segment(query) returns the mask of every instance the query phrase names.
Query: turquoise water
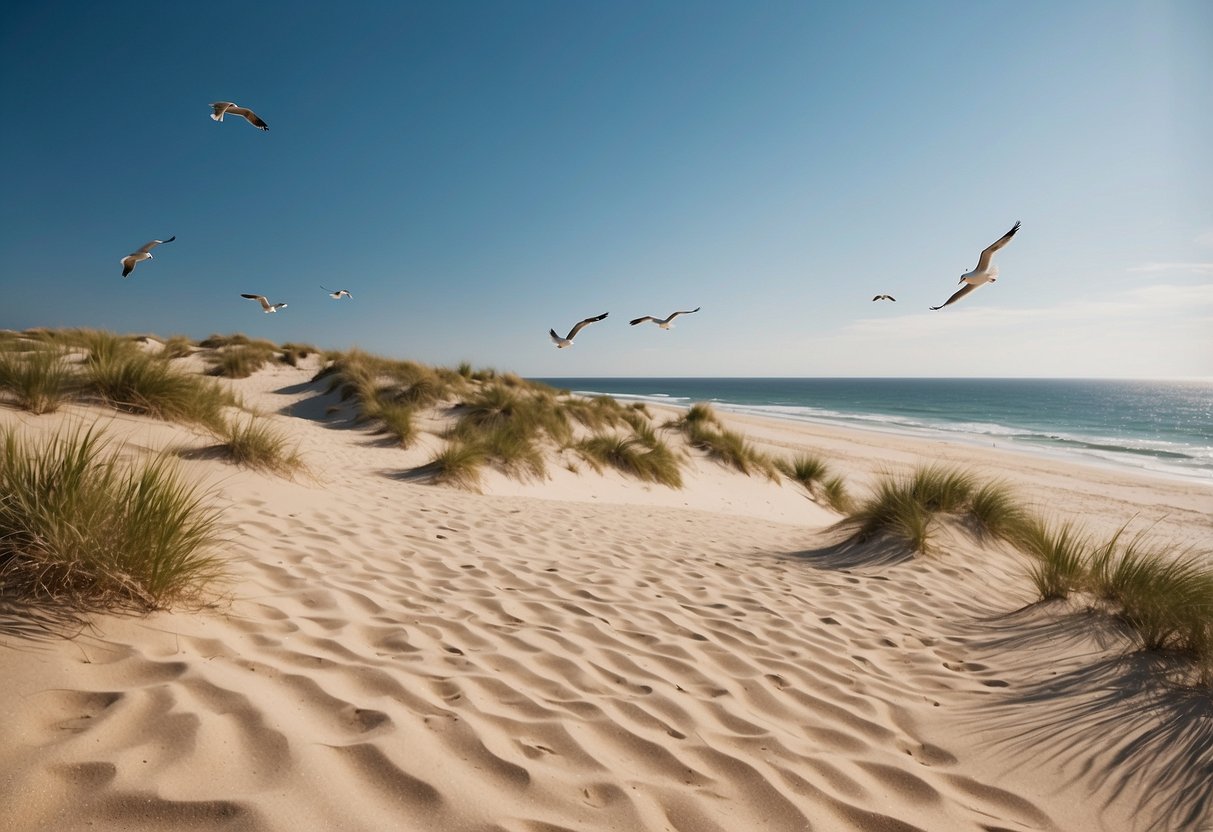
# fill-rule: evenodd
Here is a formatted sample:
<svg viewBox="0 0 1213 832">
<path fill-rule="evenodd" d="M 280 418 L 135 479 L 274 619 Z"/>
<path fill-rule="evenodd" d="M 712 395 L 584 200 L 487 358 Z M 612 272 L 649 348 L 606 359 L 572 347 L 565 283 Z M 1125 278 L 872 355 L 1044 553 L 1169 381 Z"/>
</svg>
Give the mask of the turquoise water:
<svg viewBox="0 0 1213 832">
<path fill-rule="evenodd" d="M 999 445 L 1213 481 L 1213 381 L 1147 381 L 992 379 L 932 379 L 576 378 L 545 378 L 538 381 L 584 394 L 609 394 L 617 398 L 683 405 L 704 401 L 724 410 L 760 415 Z"/>
</svg>

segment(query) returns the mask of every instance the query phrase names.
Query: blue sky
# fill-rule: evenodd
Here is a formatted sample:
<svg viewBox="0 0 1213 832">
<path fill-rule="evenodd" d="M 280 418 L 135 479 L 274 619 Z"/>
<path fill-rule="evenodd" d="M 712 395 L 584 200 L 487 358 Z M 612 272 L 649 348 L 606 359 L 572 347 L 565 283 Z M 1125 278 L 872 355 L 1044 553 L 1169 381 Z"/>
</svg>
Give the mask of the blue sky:
<svg viewBox="0 0 1213 832">
<path fill-rule="evenodd" d="M 536 376 L 948 376 L 1213 377 L 1213 4 L 1160 2 L 884 3 L 539 2 L 210 4 L 26 4 L 0 12 L 0 87 L 8 105 L 0 196 L 0 328 L 79 326 L 199 337 L 227 331 L 454 365 L 462 360 Z M 1019 219 L 1024 227 L 999 256 L 1000 280 L 935 313 L 980 252 Z M 264 134 L 241 120 L 210 121 L 208 104 L 221 99 L 254 108 L 272 127 Z M 607 310 L 610 318 L 583 331 L 572 349 L 556 351 L 545 333 Z M 178 235 L 124 281 L 118 260 L 151 238 Z M 703 306 L 668 332 L 627 319 Z M 240 292 L 262 293 L 290 307 L 266 316 Z M 330 301 L 319 285 L 352 290 L 354 301 Z M 870 302 L 881 291 L 898 303 Z"/>
</svg>

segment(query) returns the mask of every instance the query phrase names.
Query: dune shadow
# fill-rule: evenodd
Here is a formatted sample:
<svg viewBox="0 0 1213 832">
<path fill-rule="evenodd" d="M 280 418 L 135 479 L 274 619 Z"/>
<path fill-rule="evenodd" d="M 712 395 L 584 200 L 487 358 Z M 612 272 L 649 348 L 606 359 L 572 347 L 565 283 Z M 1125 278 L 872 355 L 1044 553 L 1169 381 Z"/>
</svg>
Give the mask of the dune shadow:
<svg viewBox="0 0 1213 832">
<path fill-rule="evenodd" d="M 0 636 L 30 641 L 43 641 L 69 639 L 75 638 L 89 626 L 86 617 L 87 611 L 60 600 L 9 596 L 0 596 Z"/>
<path fill-rule="evenodd" d="M 304 381 L 270 391 L 275 394 L 293 396 L 308 393 L 314 394 L 302 400 L 285 405 L 277 410 L 278 414 L 312 421 L 332 423 L 339 411 L 344 409 L 339 390 L 327 391 L 327 381 Z M 332 427 L 347 427 L 347 425 L 336 424 Z"/>
<path fill-rule="evenodd" d="M 175 455 L 181 459 L 194 460 L 212 460 L 227 461 L 231 459 L 231 452 L 225 444 L 218 443 L 202 447 L 190 448 L 180 448 L 174 451 Z"/>
<path fill-rule="evenodd" d="M 382 474 L 388 478 L 396 481 L 429 484 L 435 484 L 440 468 L 435 464 L 431 463 L 407 469 L 382 470 Z"/>
<path fill-rule="evenodd" d="M 1134 813 L 1140 830 L 1211 829 L 1213 802 L 1213 691 L 1184 685 L 1191 668 L 1182 658 L 1159 651 L 1122 650 L 1127 643 L 1123 625 L 1111 616 L 1094 610 L 1056 614 L 1031 607 L 981 623 L 986 632 L 973 646 L 995 654 L 1014 649 L 1031 657 L 1034 648 L 1049 645 L 1052 649 L 1039 651 L 1040 663 L 1030 669 L 1034 681 L 1011 689 L 989 705 L 979 705 L 972 717 L 984 737 L 988 737 L 1013 767 L 1034 767 L 1047 758 L 1068 773 L 1096 798 L 1102 794 L 1105 807 L 1126 790 L 1135 789 L 1145 797 Z M 1074 659 L 1057 664 L 1058 647 Z"/>
<path fill-rule="evenodd" d="M 916 554 L 902 541 L 882 536 L 862 541 L 854 535 L 841 537 L 846 531 L 835 528 L 823 533 L 833 540 L 818 548 L 788 553 L 789 557 L 805 561 L 814 567 L 833 570 L 847 570 L 867 568 L 886 568 L 910 561 Z"/>
</svg>

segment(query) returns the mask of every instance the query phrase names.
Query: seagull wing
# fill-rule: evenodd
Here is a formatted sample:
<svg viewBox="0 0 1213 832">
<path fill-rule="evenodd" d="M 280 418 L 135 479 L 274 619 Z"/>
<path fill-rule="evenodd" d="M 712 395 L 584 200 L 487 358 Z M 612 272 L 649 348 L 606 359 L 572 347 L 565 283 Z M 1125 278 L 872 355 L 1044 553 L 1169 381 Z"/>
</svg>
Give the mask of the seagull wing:
<svg viewBox="0 0 1213 832">
<path fill-rule="evenodd" d="M 933 310 L 938 310 L 957 301 L 978 287 L 972 284 L 964 284 L 966 285 L 952 295 L 949 299 L 939 306 L 929 308 Z"/>
<path fill-rule="evenodd" d="M 271 307 L 266 297 L 261 295 L 254 294 L 242 293 L 241 297 L 249 299 L 253 299 L 258 301 L 264 310 L 268 311 Z"/>
<path fill-rule="evenodd" d="M 549 330 L 550 337 L 553 343 L 560 344 L 562 341 L 553 328 Z"/>
<path fill-rule="evenodd" d="M 230 108 L 236 106 L 231 102 L 215 102 L 211 104 L 213 111 L 211 118 L 217 121 L 222 121 L 224 113 Z"/>
<path fill-rule="evenodd" d="M 700 311 L 701 307 L 697 307 L 697 308 L 693 310 L 677 311 L 672 313 L 665 321 L 667 323 L 671 321 L 679 315 L 690 314 Z"/>
<path fill-rule="evenodd" d="M 122 277 L 128 277 L 130 273 L 134 270 L 137 261 L 134 255 L 129 255 L 120 260 L 123 267 Z"/>
<path fill-rule="evenodd" d="M 986 270 L 994 253 L 1006 245 L 1019 229 L 1021 224 L 1018 220 L 1011 230 L 994 243 L 989 246 L 982 251 L 977 267 L 978 272 Z"/>
<path fill-rule="evenodd" d="M 655 317 L 646 315 L 646 316 L 641 317 L 630 321 L 629 324 L 633 326 L 648 321 L 658 321 Z"/>
<path fill-rule="evenodd" d="M 232 114 L 244 117 L 248 122 L 262 130 L 269 130 L 268 125 L 261 119 L 250 109 L 233 105 L 227 109 Z"/>
<path fill-rule="evenodd" d="M 158 245 L 175 241 L 175 235 L 165 240 L 152 240 L 139 249 L 137 253 L 148 253 L 150 250 Z"/>
<path fill-rule="evenodd" d="M 606 318 L 609 313 L 603 313 L 602 315 L 585 319 L 573 326 L 568 335 L 567 336 L 567 340 L 572 340 L 580 330 L 589 324 L 600 321 Z"/>
</svg>

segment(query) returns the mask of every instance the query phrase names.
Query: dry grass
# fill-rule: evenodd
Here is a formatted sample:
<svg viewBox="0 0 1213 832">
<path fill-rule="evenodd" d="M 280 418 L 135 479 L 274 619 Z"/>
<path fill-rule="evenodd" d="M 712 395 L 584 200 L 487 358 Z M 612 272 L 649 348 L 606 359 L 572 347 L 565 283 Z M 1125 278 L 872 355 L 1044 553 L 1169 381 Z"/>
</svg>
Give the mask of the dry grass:
<svg viewBox="0 0 1213 832">
<path fill-rule="evenodd" d="M 224 428 L 218 435 L 223 444 L 223 448 L 234 462 L 251 468 L 289 475 L 302 467 L 302 460 L 296 447 L 291 445 L 283 434 L 255 416 L 251 416 L 246 419 L 233 419 L 227 422 Z"/>
<path fill-rule="evenodd" d="M 218 515 L 163 455 L 142 463 L 122 463 L 107 448 L 101 434 L 92 430 L 62 433 L 50 439 L 28 440 L 8 429 L 0 437 L 5 452 L 0 460 L 0 581 L 5 592 L 28 597 L 65 600 L 82 605 L 159 607 L 194 598 L 221 573 L 220 563 L 211 553 L 218 541 Z"/>
<path fill-rule="evenodd" d="M 58 349 L 51 347 L 42 347 L 24 352 L 0 352 L 0 391 L 12 397 L 19 407 L 39 415 L 54 411 L 72 396 L 75 388 L 75 375 L 65 362 Z"/>
</svg>

